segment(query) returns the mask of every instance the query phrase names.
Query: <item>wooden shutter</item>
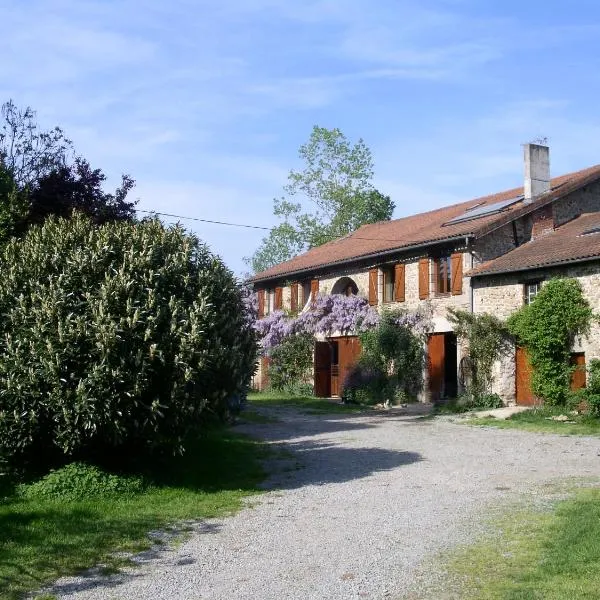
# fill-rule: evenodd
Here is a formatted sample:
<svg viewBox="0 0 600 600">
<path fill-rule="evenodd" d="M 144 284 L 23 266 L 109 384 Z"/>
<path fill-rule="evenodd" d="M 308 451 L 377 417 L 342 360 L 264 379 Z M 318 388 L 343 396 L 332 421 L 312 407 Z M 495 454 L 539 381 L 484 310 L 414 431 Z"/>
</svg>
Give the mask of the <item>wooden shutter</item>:
<svg viewBox="0 0 600 600">
<path fill-rule="evenodd" d="M 429 258 L 421 258 L 419 261 L 419 299 L 428 299 L 430 291 L 429 288 Z"/>
<path fill-rule="evenodd" d="M 257 315 L 259 319 L 263 317 L 264 316 L 265 308 L 265 290 L 258 290 L 257 295 L 258 293 L 258 315 Z"/>
<path fill-rule="evenodd" d="M 277 310 L 281 310 L 283 306 L 283 301 L 282 297 L 283 289 L 282 287 L 276 287 L 275 290 L 274 305 L 274 309 Z"/>
<path fill-rule="evenodd" d="M 378 304 L 378 269 L 371 269 L 369 272 L 369 287 L 368 294 L 369 304 L 373 306 Z"/>
<path fill-rule="evenodd" d="M 395 287 L 394 298 L 396 302 L 405 302 L 405 264 L 395 264 Z"/>
<path fill-rule="evenodd" d="M 458 295 L 462 294 L 463 272 L 463 257 L 462 253 L 455 253 L 451 255 L 451 291 L 452 295 Z"/>
<path fill-rule="evenodd" d="M 292 283 L 291 286 L 291 299 L 290 308 L 292 313 L 293 313 L 297 312 L 298 308 L 298 283 Z"/>
<path fill-rule="evenodd" d="M 312 280 L 311 281 L 311 295 L 313 300 L 315 300 L 317 295 L 319 291 L 319 281 L 318 279 L 314 279 Z"/>
</svg>

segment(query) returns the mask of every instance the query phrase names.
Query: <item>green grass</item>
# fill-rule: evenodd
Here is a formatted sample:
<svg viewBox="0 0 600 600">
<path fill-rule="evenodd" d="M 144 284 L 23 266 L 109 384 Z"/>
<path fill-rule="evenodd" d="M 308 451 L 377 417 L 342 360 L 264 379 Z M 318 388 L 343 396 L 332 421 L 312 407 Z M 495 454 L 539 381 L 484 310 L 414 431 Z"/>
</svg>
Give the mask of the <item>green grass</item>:
<svg viewBox="0 0 600 600">
<path fill-rule="evenodd" d="M 175 525 L 181 521 L 223 516 L 241 509 L 243 497 L 260 492 L 257 484 L 265 478 L 260 460 L 266 456 L 265 445 L 222 428 L 212 431 L 192 445 L 185 456 L 170 460 L 153 473 L 154 481 L 145 491 L 132 495 L 106 499 L 96 498 L 83 501 L 29 500 L 14 495 L 0 499 L 0 598 L 11 600 L 22 597 L 25 592 L 38 589 L 63 575 L 74 573 L 104 562 L 110 573 L 116 563 L 112 554 L 117 551 L 138 552 L 152 545 L 148 531 Z"/>
<path fill-rule="evenodd" d="M 458 597 L 465 599 L 498 600 L 565 600 L 600 598 L 600 489 L 588 489 L 579 491 L 569 499 L 558 502 L 551 511 L 515 510 L 495 524 L 499 534 L 458 552 L 448 563 L 449 580 L 446 585 L 446 590 L 453 586 L 457 588 Z"/>
<path fill-rule="evenodd" d="M 567 409 L 541 408 L 518 413 L 505 420 L 490 418 L 471 419 L 465 422 L 470 425 L 483 426 L 491 426 L 506 429 L 520 429 L 533 432 L 552 433 L 557 433 L 565 435 L 600 435 L 600 419 L 583 415 L 571 415 Z M 549 417 L 566 414 L 573 423 L 554 421 Z"/>
<path fill-rule="evenodd" d="M 256 406 L 275 407 L 280 406 L 297 408 L 309 414 L 346 413 L 357 413 L 365 410 L 365 407 L 357 405 L 343 404 L 339 401 L 313 397 L 311 396 L 296 396 L 284 393 L 268 392 L 248 394 L 249 407 Z"/>
</svg>

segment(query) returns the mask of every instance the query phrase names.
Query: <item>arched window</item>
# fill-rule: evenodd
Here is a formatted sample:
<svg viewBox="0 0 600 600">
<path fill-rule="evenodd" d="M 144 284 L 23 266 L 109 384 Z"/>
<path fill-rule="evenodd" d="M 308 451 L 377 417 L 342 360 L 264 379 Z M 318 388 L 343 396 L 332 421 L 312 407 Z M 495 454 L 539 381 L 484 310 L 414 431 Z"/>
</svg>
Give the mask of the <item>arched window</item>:
<svg viewBox="0 0 600 600">
<path fill-rule="evenodd" d="M 348 277 L 342 277 L 335 283 L 332 289 L 332 294 L 339 294 L 349 296 L 358 294 L 358 287 L 352 279 Z"/>
</svg>

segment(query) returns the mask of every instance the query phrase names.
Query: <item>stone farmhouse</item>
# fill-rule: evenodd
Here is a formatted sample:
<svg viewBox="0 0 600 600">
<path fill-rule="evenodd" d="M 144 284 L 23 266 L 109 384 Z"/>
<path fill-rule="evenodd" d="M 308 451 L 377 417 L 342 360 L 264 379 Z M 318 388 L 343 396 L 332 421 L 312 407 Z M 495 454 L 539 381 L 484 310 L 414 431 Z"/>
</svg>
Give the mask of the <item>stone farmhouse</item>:
<svg viewBox="0 0 600 600">
<path fill-rule="evenodd" d="M 525 303 L 531 302 L 545 280 L 554 276 L 578 277 L 593 307 L 600 303 L 600 165 L 554 178 L 550 178 L 549 147 L 528 143 L 524 148 L 524 186 L 397 220 L 366 225 L 349 235 L 317 247 L 254 276 L 252 281 L 259 297 L 259 317 L 281 307 L 295 312 L 306 308 L 315 294 L 353 293 L 363 295 L 374 307 L 397 306 L 412 310 L 427 302 L 431 306 L 434 328 L 427 343 L 428 363 L 422 401 L 435 401 L 456 395 L 460 390 L 460 365 L 464 352 L 445 313 L 449 306 L 506 317 Z M 344 376 L 360 352 L 359 338 L 349 335 L 315 341 L 315 394 L 324 397 L 341 395 Z M 515 347 L 515 353 L 496 365 L 495 391 L 500 394 L 506 404 L 530 404 L 535 402 L 529 387 L 529 366 L 523 350 Z M 573 362 L 582 366 L 592 358 L 600 357 L 600 330 L 596 324 L 589 338 L 578 341 L 573 354 Z M 585 385 L 585 371 L 582 367 L 572 381 L 575 387 Z M 262 360 L 257 378 L 259 385 L 265 385 L 265 364 Z"/>
</svg>

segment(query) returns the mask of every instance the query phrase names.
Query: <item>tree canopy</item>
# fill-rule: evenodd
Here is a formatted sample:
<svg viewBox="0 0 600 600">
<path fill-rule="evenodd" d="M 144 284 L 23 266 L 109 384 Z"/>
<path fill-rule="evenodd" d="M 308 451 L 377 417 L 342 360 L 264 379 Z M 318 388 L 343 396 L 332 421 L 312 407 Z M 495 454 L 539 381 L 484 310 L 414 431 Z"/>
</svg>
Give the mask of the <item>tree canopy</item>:
<svg viewBox="0 0 600 600">
<path fill-rule="evenodd" d="M 308 142 L 300 147 L 299 154 L 304 166 L 301 170 L 291 170 L 284 190 L 287 196 L 274 200 L 274 214 L 281 222 L 262 241 L 258 249 L 248 261 L 254 272 L 259 272 L 296 255 L 305 250 L 350 233 L 365 224 L 390 219 L 395 206 L 391 199 L 375 189 L 372 183 L 374 172 L 372 153 L 361 138 L 353 145 L 338 128 L 331 129 L 315 126 Z"/>
<path fill-rule="evenodd" d="M 102 189 L 107 176 L 99 169 L 93 169 L 85 158 L 76 155 L 72 144 L 59 126 L 45 132 L 37 126 L 35 112 L 29 107 L 21 111 L 12 101 L 7 101 L 0 110 L 0 243 L 13 235 L 22 235 L 30 225 L 43 222 L 50 215 L 69 217 L 74 210 L 84 213 L 96 224 L 112 221 L 132 220 L 135 216 L 134 202 L 127 202 L 127 195 L 134 185 L 133 178 L 123 174 L 121 184 L 112 194 Z"/>
</svg>

